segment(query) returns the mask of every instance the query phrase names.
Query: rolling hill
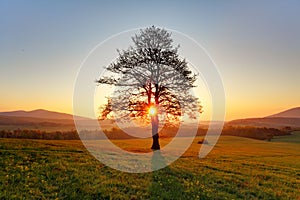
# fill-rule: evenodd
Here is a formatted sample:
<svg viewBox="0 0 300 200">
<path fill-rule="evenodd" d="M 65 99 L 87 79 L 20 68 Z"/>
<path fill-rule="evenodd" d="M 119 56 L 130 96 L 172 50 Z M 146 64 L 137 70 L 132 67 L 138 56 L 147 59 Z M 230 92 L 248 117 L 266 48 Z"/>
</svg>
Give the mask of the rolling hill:
<svg viewBox="0 0 300 200">
<path fill-rule="evenodd" d="M 64 113 L 57 112 L 45 110 L 43 109 L 36 109 L 38 110 L 28 111 L 23 111 L 23 110 L 7 112 L 0 112 L 0 116 L 4 116 L 19 117 L 25 117 L 43 119 L 47 119 L 66 120 L 73 120 L 73 115 Z M 84 120 L 89 120 L 89 118 L 75 116 L 79 118 L 77 119 Z"/>
<path fill-rule="evenodd" d="M 297 108 L 294 108 L 287 110 L 284 111 L 273 115 L 268 116 L 265 118 L 300 118 L 300 107 L 295 107 Z"/>
<path fill-rule="evenodd" d="M 75 125 L 73 119 L 73 115 L 69 114 L 38 109 L 39 110 L 27 111 L 22 111 L 0 112 L 0 129 L 14 130 L 15 129 L 36 129 L 56 131 L 57 130 L 66 130 L 75 129 Z M 258 127 L 277 128 L 292 127 L 290 128 L 300 129 L 300 107 L 296 107 L 276 114 L 271 115 L 261 118 L 255 118 L 237 119 L 226 123 L 226 126 L 253 126 Z M 98 128 L 98 125 L 96 128 L 93 120 L 84 117 L 76 116 L 77 122 L 82 124 L 88 129 L 93 130 Z M 114 127 L 113 122 L 109 120 L 105 120 L 100 122 L 102 129 L 108 129 Z"/>
<path fill-rule="evenodd" d="M 226 125 L 233 126 L 248 126 L 265 127 L 280 128 L 289 127 L 299 129 L 300 127 L 300 106 L 296 108 L 288 109 L 288 110 L 275 114 L 261 118 L 253 118 L 239 119 L 233 120 L 227 123 L 226 124 Z"/>
<path fill-rule="evenodd" d="M 35 129 L 34 130 L 38 129 L 46 131 L 65 131 L 74 130 L 75 126 L 73 118 L 73 115 L 69 114 L 51 111 L 41 109 L 29 111 L 18 110 L 20 111 L 0 112 L 0 130 L 31 129 Z M 78 116 L 74 116 L 76 119 L 78 124 L 80 124 L 88 129 L 92 129 L 93 130 L 98 128 L 97 123 L 95 126 L 95 120 L 89 118 Z M 109 120 L 99 122 L 102 128 L 107 129 L 111 127 L 111 121 Z"/>
</svg>

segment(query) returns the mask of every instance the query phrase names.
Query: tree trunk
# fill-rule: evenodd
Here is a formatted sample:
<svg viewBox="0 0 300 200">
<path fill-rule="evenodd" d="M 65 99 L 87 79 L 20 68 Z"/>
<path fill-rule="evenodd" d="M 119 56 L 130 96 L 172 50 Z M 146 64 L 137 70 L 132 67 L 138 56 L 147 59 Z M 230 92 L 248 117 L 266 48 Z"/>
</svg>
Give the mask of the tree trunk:
<svg viewBox="0 0 300 200">
<path fill-rule="evenodd" d="M 158 114 L 155 114 L 157 115 L 151 117 L 152 131 L 152 137 L 153 141 L 151 149 L 155 150 L 159 150 L 160 148 L 159 141 L 158 128 L 159 122 L 158 118 Z"/>
</svg>

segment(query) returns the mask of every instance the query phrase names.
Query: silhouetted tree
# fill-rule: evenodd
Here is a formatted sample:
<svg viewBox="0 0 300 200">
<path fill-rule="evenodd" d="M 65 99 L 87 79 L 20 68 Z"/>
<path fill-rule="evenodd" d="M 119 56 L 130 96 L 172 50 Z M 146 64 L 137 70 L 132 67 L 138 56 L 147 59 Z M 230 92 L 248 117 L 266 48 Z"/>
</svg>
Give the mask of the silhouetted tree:
<svg viewBox="0 0 300 200">
<path fill-rule="evenodd" d="M 189 69 L 186 60 L 179 57 L 178 52 L 179 46 L 174 47 L 170 31 L 153 26 L 140 30 L 140 33 L 132 37 L 133 45 L 126 50 L 117 50 L 119 55 L 115 62 L 111 63 L 106 69 L 109 74 L 95 81 L 100 84 L 107 84 L 116 86 L 116 90 L 113 97 L 109 97 L 107 104 L 100 109 L 101 117 L 103 120 L 112 112 L 118 111 L 123 117 L 142 118 L 146 118 L 151 119 L 153 144 L 151 148 L 155 150 L 160 149 L 158 132 L 159 124 L 159 117 L 163 112 L 167 121 L 179 120 L 179 117 L 186 113 L 191 118 L 195 118 L 197 113 L 201 112 L 201 107 L 197 98 L 191 95 L 191 90 L 194 86 L 197 76 Z"/>
</svg>

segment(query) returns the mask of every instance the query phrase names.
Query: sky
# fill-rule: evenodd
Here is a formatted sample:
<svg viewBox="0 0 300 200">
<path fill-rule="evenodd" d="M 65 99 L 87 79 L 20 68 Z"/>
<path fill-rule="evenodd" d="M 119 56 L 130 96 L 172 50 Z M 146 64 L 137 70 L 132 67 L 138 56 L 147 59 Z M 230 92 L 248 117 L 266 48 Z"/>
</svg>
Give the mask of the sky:
<svg viewBox="0 0 300 200">
<path fill-rule="evenodd" d="M 300 106 L 300 58 L 300 2 L 296 0 L 278 1 L 274 0 L 258 1 L 216 1 L 111 1 L 62 1 L 56 0 L 48 1 L 30 0 L 26 1 L 6 0 L 0 0 L 0 88 L 1 96 L 0 111 L 45 109 L 62 112 L 72 113 L 73 90 L 77 74 L 81 64 L 90 51 L 98 44 L 113 35 L 131 29 L 153 25 L 179 31 L 189 36 L 199 43 L 204 47 L 216 64 L 223 81 L 226 97 L 226 120 L 251 117 L 262 117 L 294 107 Z"/>
</svg>

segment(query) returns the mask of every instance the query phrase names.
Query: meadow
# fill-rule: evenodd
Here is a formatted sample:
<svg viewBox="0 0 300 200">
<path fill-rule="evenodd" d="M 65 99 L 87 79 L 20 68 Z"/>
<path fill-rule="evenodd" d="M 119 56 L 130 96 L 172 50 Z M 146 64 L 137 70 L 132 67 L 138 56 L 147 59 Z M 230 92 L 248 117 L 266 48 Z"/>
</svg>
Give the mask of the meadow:
<svg viewBox="0 0 300 200">
<path fill-rule="evenodd" d="M 274 142 L 281 142 L 296 143 L 300 144 L 300 131 L 296 131 L 294 132 L 293 133 L 293 134 L 289 136 L 276 136 L 271 140 Z"/>
<path fill-rule="evenodd" d="M 266 141 L 230 136 L 222 136 L 212 152 L 203 159 L 198 159 L 198 152 L 201 145 L 197 143 L 202 137 L 197 137 L 187 152 L 179 159 L 166 168 L 149 173 L 139 174 L 124 173 L 110 168 L 104 165 L 97 160 L 85 149 L 80 140 L 47 140 L 13 139 L 4 138 L 0 139 L 0 199 L 127 199 L 300 199 L 300 132 L 296 132 L 291 136 L 283 136 L 277 137 L 270 142 Z M 150 144 L 152 140 L 116 140 L 115 143 L 129 150 L 135 150 L 140 146 L 143 150 Z M 162 143 L 167 143 L 169 139 L 162 139 Z M 296 137 L 292 140 L 286 138 Z M 134 145 L 135 149 L 131 149 Z"/>
</svg>

